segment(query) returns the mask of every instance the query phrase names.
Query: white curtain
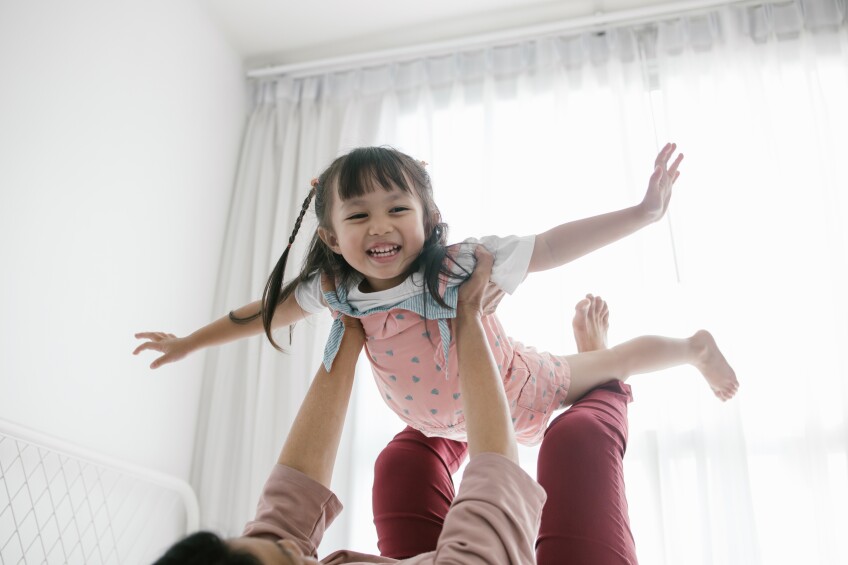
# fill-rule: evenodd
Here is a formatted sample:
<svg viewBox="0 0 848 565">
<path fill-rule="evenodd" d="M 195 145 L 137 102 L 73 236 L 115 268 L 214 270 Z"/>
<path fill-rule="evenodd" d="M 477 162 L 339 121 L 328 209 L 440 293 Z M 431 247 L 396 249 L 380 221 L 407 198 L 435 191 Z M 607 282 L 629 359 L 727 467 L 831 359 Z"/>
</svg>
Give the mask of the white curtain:
<svg viewBox="0 0 848 565">
<path fill-rule="evenodd" d="M 257 103 L 246 137 L 220 279 L 216 313 L 254 299 L 284 245 L 309 184 L 334 156 L 360 144 L 390 144 L 429 162 L 437 200 L 455 241 L 471 235 L 537 233 L 562 222 L 635 204 L 643 195 L 657 148 L 669 138 L 686 154 L 667 219 L 568 266 L 532 276 L 501 307 L 500 316 L 513 338 L 559 353 L 572 353 L 570 320 L 573 305 L 586 291 L 604 296 L 612 306 L 611 343 L 647 333 L 684 336 L 703 326 L 712 331 L 738 373 L 742 387 L 735 400 L 722 405 L 691 367 L 635 378 L 626 473 L 632 525 L 642 563 L 848 563 L 848 554 L 839 540 L 848 528 L 848 392 L 843 344 L 848 343 L 848 227 L 848 173 L 841 161 L 848 155 L 848 48 L 844 1 L 813 0 L 736 8 L 654 24 L 556 38 L 298 80 L 280 79 L 257 84 Z M 279 354 L 258 339 L 210 351 L 193 474 L 206 524 L 235 533 L 247 518 L 317 363 L 326 333 L 326 317 L 299 324 L 288 355 Z M 373 459 L 402 424 L 381 402 L 363 366 L 333 485 L 347 509 L 321 553 L 340 547 L 376 551 L 369 507 Z M 315 222 L 312 216 L 298 239 L 289 272 L 292 276 Z M 521 462 L 533 473 L 535 449 L 524 449 Z"/>
</svg>

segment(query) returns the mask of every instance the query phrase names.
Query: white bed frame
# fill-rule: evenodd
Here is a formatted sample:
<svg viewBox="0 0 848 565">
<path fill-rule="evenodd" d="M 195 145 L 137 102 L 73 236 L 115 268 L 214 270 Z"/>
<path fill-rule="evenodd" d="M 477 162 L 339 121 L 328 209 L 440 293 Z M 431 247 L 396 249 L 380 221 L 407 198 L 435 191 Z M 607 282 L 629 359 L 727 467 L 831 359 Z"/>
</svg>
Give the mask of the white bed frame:
<svg viewBox="0 0 848 565">
<path fill-rule="evenodd" d="M 0 565 L 41 564 L 95 565 L 100 564 L 130 565 L 151 563 L 172 543 L 187 533 L 197 531 L 199 515 L 197 499 L 191 487 L 182 480 L 90 452 L 0 418 Z"/>
</svg>

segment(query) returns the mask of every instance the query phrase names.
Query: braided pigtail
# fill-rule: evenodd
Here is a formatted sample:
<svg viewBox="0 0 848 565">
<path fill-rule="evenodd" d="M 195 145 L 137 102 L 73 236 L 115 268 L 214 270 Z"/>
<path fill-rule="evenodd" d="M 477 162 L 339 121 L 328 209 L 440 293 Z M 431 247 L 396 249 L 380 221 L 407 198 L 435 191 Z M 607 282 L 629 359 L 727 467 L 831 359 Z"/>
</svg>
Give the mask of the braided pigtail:
<svg viewBox="0 0 848 565">
<path fill-rule="evenodd" d="M 273 346 L 279 350 L 282 350 L 273 339 L 271 323 L 277 306 L 281 301 L 281 293 L 288 256 L 293 243 L 316 190 L 316 184 L 313 180 L 313 186 L 304 201 L 293 230 L 288 240 L 288 244 L 271 273 L 263 292 L 261 314 L 266 335 Z"/>
<path fill-rule="evenodd" d="M 293 230 L 290 236 L 286 247 L 271 273 L 263 292 L 260 311 L 255 314 L 245 317 L 238 317 L 232 310 L 229 314 L 229 319 L 235 323 L 246 324 L 261 316 L 266 335 L 275 348 L 281 349 L 274 340 L 271 331 L 271 323 L 278 304 L 285 300 L 286 296 L 281 296 L 286 265 L 291 247 L 298 233 L 305 215 L 317 188 L 317 180 L 312 180 L 312 187 L 304 201 Z"/>
</svg>

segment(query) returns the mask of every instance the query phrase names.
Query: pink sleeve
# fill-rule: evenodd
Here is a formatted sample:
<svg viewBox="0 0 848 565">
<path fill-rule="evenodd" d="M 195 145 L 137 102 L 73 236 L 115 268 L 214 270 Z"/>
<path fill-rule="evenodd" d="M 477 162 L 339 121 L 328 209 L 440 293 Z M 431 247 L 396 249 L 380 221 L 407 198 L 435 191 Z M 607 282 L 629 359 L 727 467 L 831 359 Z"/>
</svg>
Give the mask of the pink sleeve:
<svg viewBox="0 0 848 565">
<path fill-rule="evenodd" d="M 459 492 L 446 518 L 436 551 L 400 562 L 412 565 L 449 563 L 453 565 L 519 565 L 535 563 L 535 542 L 538 534 L 541 513 L 546 497 L 543 488 L 516 464 L 501 455 L 490 453 L 482 453 L 473 458 L 465 470 Z"/>
<path fill-rule="evenodd" d="M 279 539 L 288 539 L 296 542 L 305 555 L 316 556 L 318 547 L 325 531 L 342 510 L 342 505 L 331 491 L 301 472 L 286 466 L 277 464 L 273 469 L 266 483 L 258 504 L 254 520 L 247 523 L 243 532 L 243 536 L 261 537 L 275 541 Z"/>
</svg>

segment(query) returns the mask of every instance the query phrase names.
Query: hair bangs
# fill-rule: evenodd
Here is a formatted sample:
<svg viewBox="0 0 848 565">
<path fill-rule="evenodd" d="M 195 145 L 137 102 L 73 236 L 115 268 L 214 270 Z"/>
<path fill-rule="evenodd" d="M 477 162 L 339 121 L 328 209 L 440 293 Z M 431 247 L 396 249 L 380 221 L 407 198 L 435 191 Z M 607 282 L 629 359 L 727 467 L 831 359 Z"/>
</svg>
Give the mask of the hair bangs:
<svg viewBox="0 0 848 565">
<path fill-rule="evenodd" d="M 380 147 L 368 147 L 352 150 L 339 166 L 337 186 L 338 194 L 341 200 L 346 200 L 372 192 L 379 187 L 386 191 L 390 191 L 395 187 L 407 193 L 414 192 L 409 186 L 410 179 L 415 179 L 415 171 L 410 171 L 401 158 L 393 152 Z"/>
</svg>

